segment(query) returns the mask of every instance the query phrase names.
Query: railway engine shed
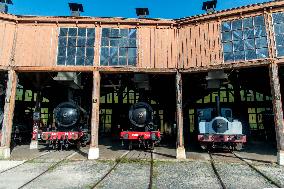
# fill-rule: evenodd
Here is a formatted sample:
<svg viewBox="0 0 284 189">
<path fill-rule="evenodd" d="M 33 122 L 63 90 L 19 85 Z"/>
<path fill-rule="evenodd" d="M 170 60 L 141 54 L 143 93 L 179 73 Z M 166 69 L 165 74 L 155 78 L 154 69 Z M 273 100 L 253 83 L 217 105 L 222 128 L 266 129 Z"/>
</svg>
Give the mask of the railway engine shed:
<svg viewBox="0 0 284 189">
<path fill-rule="evenodd" d="M 56 126 L 56 111 L 65 105 L 72 107 L 76 113 L 76 121 L 81 124 L 63 140 L 80 140 L 81 145 L 90 144 L 88 159 L 99 159 L 99 141 L 105 137 L 117 138 L 122 130 L 129 124 L 128 113 L 130 106 L 140 101 L 146 101 L 153 108 L 154 122 L 161 134 L 161 143 L 176 147 L 176 159 L 186 159 L 186 149 L 195 146 L 198 142 L 197 137 L 200 109 L 214 108 L 216 103 L 230 111 L 231 118 L 241 121 L 248 143 L 258 141 L 274 144 L 279 164 L 284 165 L 284 129 L 282 101 L 284 73 L 283 65 L 284 47 L 284 1 L 275 1 L 177 19 L 156 19 L 144 17 L 134 18 L 114 18 L 84 17 L 79 14 L 81 7 L 70 16 L 23 16 L 0 13 L 0 109 L 1 141 L 0 154 L 1 158 L 10 158 L 12 142 L 29 143 L 31 148 L 36 148 L 40 139 L 39 135 L 47 140 L 51 138 L 49 130 Z M 18 141 L 17 133 L 24 133 Z M 74 101 L 73 105 L 60 103 Z M 62 127 L 65 120 L 61 119 Z M 66 127 L 74 124 L 69 122 Z M 63 147 L 68 147 L 65 142 Z M 42 135 L 43 130 L 46 135 Z"/>
</svg>

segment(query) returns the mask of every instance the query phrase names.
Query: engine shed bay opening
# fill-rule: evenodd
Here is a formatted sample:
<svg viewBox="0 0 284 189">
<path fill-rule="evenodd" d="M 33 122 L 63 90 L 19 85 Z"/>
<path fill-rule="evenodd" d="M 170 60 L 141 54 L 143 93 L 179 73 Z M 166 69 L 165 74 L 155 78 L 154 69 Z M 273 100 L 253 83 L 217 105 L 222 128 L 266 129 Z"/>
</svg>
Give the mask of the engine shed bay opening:
<svg viewBox="0 0 284 189">
<path fill-rule="evenodd" d="M 216 110 L 216 96 L 219 96 L 220 104 L 220 108 L 229 109 L 232 113 L 231 118 L 240 121 L 242 125 L 243 134 L 247 135 L 247 142 L 244 146 L 243 151 L 245 153 L 251 153 L 276 155 L 276 135 L 275 131 L 272 98 L 271 93 L 269 67 L 267 66 L 260 67 L 248 68 L 228 69 L 223 71 L 229 77 L 222 80 L 219 88 L 210 88 L 206 79 L 208 72 L 191 73 L 183 75 L 183 96 L 184 120 L 184 137 L 188 151 L 200 150 L 200 144 L 197 139 L 200 112 L 201 110 L 204 114 L 210 110 Z"/>
<path fill-rule="evenodd" d="M 86 116 L 84 116 L 80 113 L 78 117 L 73 118 L 85 124 L 88 131 L 90 130 L 91 119 L 90 114 L 92 107 L 91 98 L 92 100 L 92 93 L 93 77 L 92 73 L 84 72 L 23 72 L 18 74 L 18 82 L 16 95 L 16 99 L 11 140 L 11 148 L 21 145 L 30 145 L 34 140 L 38 142 L 39 148 L 47 148 L 46 141 L 42 140 L 41 133 L 48 131 L 59 131 L 56 117 L 54 113 L 56 108 L 62 103 L 67 102 L 75 104 L 79 112 L 85 112 Z M 35 123 L 37 123 L 36 132 L 35 131 Z M 62 131 L 68 131 L 67 127 Z M 70 121 L 61 119 L 61 121 Z M 75 131 L 73 128 L 69 131 Z"/>
<path fill-rule="evenodd" d="M 111 150 L 123 150 L 127 149 L 127 146 L 122 146 L 122 141 L 119 134 L 122 131 L 128 131 L 133 126 L 129 119 L 129 111 L 132 105 L 140 102 L 144 102 L 148 104 L 152 107 L 154 115 L 153 118 L 153 123 L 161 133 L 161 141 L 159 146 L 161 147 L 176 149 L 176 103 L 175 74 L 162 74 L 128 73 L 123 73 L 119 74 L 115 73 L 102 73 L 101 76 L 100 112 L 99 143 L 103 148 L 106 146 L 110 146 Z M 143 148 L 138 149 L 136 145 L 135 150 L 143 150 Z"/>
</svg>

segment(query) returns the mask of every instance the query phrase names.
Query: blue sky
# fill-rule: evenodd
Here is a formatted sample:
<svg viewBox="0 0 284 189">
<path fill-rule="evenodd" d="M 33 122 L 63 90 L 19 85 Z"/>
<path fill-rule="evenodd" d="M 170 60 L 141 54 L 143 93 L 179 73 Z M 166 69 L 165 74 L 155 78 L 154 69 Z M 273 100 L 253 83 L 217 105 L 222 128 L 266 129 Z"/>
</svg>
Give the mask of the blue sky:
<svg viewBox="0 0 284 189">
<path fill-rule="evenodd" d="M 13 0 L 14 5 L 9 5 L 9 13 L 13 14 L 22 15 L 33 15 L 56 16 L 70 16 L 68 2 L 83 3 L 85 12 L 81 15 L 85 16 L 108 17 L 125 17 L 132 18 L 136 17 L 134 8 L 139 7 L 148 7 L 150 10 L 150 17 L 155 18 L 178 18 L 200 14 L 205 13 L 201 9 L 203 0 Z M 218 0 L 217 10 L 221 10 L 256 3 L 267 2 L 273 0 Z"/>
</svg>

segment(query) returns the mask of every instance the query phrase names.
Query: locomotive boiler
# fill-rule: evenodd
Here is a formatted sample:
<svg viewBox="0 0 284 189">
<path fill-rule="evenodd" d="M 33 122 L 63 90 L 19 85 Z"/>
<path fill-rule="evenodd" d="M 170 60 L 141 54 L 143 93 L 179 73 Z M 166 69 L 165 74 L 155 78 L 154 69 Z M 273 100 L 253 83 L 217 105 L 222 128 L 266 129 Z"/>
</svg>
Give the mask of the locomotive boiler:
<svg viewBox="0 0 284 189">
<path fill-rule="evenodd" d="M 154 113 L 152 107 L 148 104 L 144 102 L 139 102 L 133 105 L 132 105 L 129 111 L 129 119 L 130 123 L 129 127 L 127 131 L 122 131 L 120 134 L 120 138 L 122 139 L 122 143 L 123 145 L 127 144 L 130 151 L 133 147 L 133 145 L 137 145 L 140 147 L 148 148 L 153 149 L 155 145 L 159 143 L 161 138 L 160 130 L 158 132 L 157 127 L 153 122 Z"/>
<path fill-rule="evenodd" d="M 71 145 L 76 145 L 77 147 L 81 146 L 85 146 L 88 141 L 89 143 L 90 137 L 88 125 L 89 117 L 87 113 L 84 109 L 72 102 L 63 102 L 56 107 L 53 112 L 54 120 L 51 128 L 46 131 L 41 132 L 40 137 L 41 140 L 48 142 L 49 146 L 55 149 L 61 148 L 59 149 L 67 148 Z"/>
<path fill-rule="evenodd" d="M 198 123 L 199 129 L 198 140 L 202 149 L 207 149 L 220 147 L 221 148 L 229 147 L 227 148 L 231 149 L 235 149 L 240 150 L 246 141 L 246 135 L 243 134 L 243 127 L 241 122 L 233 118 L 232 114 L 232 110 L 229 108 L 220 108 L 220 104 L 219 97 L 216 98 L 217 106 L 215 109 L 213 108 L 198 109 Z"/>
</svg>

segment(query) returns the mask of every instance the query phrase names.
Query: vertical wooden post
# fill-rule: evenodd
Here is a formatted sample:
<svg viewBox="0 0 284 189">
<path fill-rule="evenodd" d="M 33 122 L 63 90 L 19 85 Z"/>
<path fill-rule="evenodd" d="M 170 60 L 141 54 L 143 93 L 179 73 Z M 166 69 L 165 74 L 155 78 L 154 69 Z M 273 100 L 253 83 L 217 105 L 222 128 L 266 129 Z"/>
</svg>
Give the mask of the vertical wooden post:
<svg viewBox="0 0 284 189">
<path fill-rule="evenodd" d="M 182 79 L 181 74 L 182 73 L 178 72 L 176 74 L 176 109 L 177 127 L 177 153 L 176 158 L 179 159 L 186 159 L 184 144 L 183 131 L 183 117 L 182 98 Z"/>
<path fill-rule="evenodd" d="M 99 71 L 94 71 L 93 74 L 93 83 L 92 102 L 92 110 L 91 129 L 91 140 L 89 152 L 88 157 L 88 159 L 98 159 L 99 157 L 98 137 L 99 125 L 99 114 L 100 96 L 100 79 L 101 79 Z"/>
<path fill-rule="evenodd" d="M 269 67 L 270 82 L 271 88 L 272 99 L 273 103 L 274 119 L 276 135 L 277 143 L 277 150 L 278 148 L 277 158 L 278 164 L 283 165 L 284 165 L 284 132 L 283 113 L 281 97 L 280 85 L 278 73 L 278 65 L 274 63 L 271 63 Z"/>
<path fill-rule="evenodd" d="M 9 158 L 10 156 L 10 149 L 11 137 L 13 121 L 14 112 L 15 104 L 15 100 L 17 87 L 18 79 L 17 73 L 13 70 L 10 70 L 8 74 L 8 78 L 7 85 L 5 101 L 4 112 L 4 117 L 3 121 L 2 134 L 0 152 L 0 157 L 3 158 Z"/>
</svg>

